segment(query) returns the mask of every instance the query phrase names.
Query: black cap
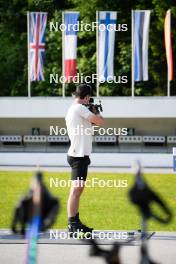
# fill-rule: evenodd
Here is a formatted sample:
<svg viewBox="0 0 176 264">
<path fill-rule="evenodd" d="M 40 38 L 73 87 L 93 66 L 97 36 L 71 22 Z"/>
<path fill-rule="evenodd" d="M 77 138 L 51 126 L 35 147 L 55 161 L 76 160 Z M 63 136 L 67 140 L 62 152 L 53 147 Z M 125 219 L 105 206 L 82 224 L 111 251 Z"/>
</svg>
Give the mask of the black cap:
<svg viewBox="0 0 176 264">
<path fill-rule="evenodd" d="M 86 84 L 79 84 L 81 85 L 77 86 L 76 91 L 72 94 L 76 96 L 77 97 L 81 97 L 79 98 L 84 99 L 87 95 L 91 95 L 91 86 Z"/>
</svg>

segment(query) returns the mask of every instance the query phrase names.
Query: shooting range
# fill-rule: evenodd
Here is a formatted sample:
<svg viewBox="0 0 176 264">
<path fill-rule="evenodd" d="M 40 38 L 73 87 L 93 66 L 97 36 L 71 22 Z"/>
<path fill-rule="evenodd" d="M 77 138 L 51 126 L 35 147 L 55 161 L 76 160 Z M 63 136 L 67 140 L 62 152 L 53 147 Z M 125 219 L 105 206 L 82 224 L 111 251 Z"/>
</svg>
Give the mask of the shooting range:
<svg viewBox="0 0 176 264">
<path fill-rule="evenodd" d="M 87 1 L 79 0 L 58 1 L 54 0 L 7 0 L 2 3 L 0 10 L 1 19 L 0 26 L 1 37 L 0 42 L 0 150 L 0 263 L 5 264 L 84 264 L 176 264 L 176 105 L 176 70 L 175 66 L 176 56 L 176 6 L 174 1 L 154 0 L 118 1 L 94 0 Z M 71 169 L 66 156 L 72 141 L 67 127 L 67 114 L 74 101 L 79 97 L 76 89 L 81 83 L 91 87 L 91 94 L 88 102 L 78 103 L 91 114 L 92 118 L 102 116 L 106 124 L 98 126 L 94 122 L 88 121 L 91 126 L 92 149 L 86 184 L 79 205 L 78 222 L 90 226 L 94 230 L 90 232 L 69 232 L 67 215 L 68 199 L 72 186 Z M 89 120 L 82 115 L 80 120 Z M 77 145 L 82 146 L 81 137 Z M 87 157 L 87 155 L 74 157 L 78 158 Z"/>
</svg>

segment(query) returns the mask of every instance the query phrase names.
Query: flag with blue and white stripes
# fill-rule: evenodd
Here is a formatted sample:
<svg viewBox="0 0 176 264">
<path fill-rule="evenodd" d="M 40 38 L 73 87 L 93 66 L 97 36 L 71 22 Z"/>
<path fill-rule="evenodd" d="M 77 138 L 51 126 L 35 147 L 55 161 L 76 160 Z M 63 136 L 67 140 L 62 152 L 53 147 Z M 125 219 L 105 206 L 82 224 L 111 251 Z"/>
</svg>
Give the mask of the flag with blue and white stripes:
<svg viewBox="0 0 176 264">
<path fill-rule="evenodd" d="M 134 66 L 133 71 L 134 81 L 147 81 L 148 79 L 148 51 L 149 33 L 150 15 L 151 11 L 149 10 L 140 11 L 142 10 L 136 10 L 134 11 L 133 12 L 133 18 L 132 16 L 133 22 L 133 52 Z"/>
<path fill-rule="evenodd" d="M 99 13 L 98 11 L 98 26 L 99 24 L 98 31 L 98 71 L 97 73 L 99 82 L 103 82 L 114 79 L 114 52 L 115 36 L 117 17 L 117 12 L 104 11 L 100 11 Z"/>
</svg>

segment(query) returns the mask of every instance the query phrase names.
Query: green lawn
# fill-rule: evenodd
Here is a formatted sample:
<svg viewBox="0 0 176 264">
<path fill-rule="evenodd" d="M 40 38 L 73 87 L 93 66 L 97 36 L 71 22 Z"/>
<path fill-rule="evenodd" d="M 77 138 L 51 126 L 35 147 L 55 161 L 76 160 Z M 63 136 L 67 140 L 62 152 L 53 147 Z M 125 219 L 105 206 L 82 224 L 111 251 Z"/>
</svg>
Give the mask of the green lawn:
<svg viewBox="0 0 176 264">
<path fill-rule="evenodd" d="M 83 221 L 96 229 L 108 229 L 125 230 L 140 229 L 140 218 L 137 210 L 128 200 L 128 191 L 135 178 L 130 174 L 100 173 L 90 173 L 88 178 L 95 177 L 106 180 L 110 179 L 115 180 L 127 180 L 128 184 L 128 188 L 108 188 L 106 187 L 102 188 L 98 187 L 92 188 L 86 188 L 81 200 L 80 209 L 80 214 Z M 32 173 L 30 172 L 6 172 L 0 171 L 0 228 L 9 228 L 11 220 L 12 213 L 14 206 L 22 194 L 24 194 L 28 187 L 31 181 Z M 146 174 L 145 177 L 148 183 L 163 196 L 170 206 L 175 215 L 173 221 L 168 225 L 162 225 L 152 220 L 149 221 L 149 229 L 152 230 L 176 231 L 176 175 L 172 174 Z M 54 228 L 66 228 L 67 221 L 66 208 L 67 199 L 69 192 L 69 188 L 59 187 L 49 187 L 50 178 L 61 180 L 62 179 L 69 179 L 69 173 L 58 173 L 48 172 L 43 174 L 45 182 L 48 186 L 53 194 L 60 198 L 62 207 Z"/>
</svg>

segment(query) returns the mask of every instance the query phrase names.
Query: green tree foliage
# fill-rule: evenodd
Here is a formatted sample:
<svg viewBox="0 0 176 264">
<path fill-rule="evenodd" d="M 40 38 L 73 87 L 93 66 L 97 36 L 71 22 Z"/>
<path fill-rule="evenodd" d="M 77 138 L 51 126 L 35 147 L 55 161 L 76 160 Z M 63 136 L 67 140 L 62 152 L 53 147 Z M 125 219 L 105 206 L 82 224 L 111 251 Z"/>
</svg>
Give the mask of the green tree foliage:
<svg viewBox="0 0 176 264">
<path fill-rule="evenodd" d="M 124 0 L 91 0 L 87 1 L 83 0 L 30 0 L 26 1 L 22 0 L 11 0 L 1 1 L 0 14 L 0 96 L 27 96 L 27 26 L 26 11 L 43 11 L 48 12 L 48 22 L 46 34 L 45 82 L 32 82 L 32 96 L 57 96 L 62 94 L 62 87 L 61 83 L 50 83 L 50 73 L 62 75 L 62 31 L 55 32 L 49 30 L 49 22 L 55 22 L 62 23 L 62 11 L 67 10 L 75 10 L 80 12 L 80 20 L 84 23 L 90 23 L 96 20 L 96 11 L 107 10 L 118 12 L 118 24 L 127 24 L 129 31 L 116 33 L 115 52 L 114 67 L 116 76 L 127 76 L 128 80 L 128 84 L 109 84 L 105 83 L 100 85 L 100 94 L 104 96 L 129 96 L 131 93 L 131 9 L 152 9 L 150 29 L 149 54 L 149 82 L 136 83 L 135 95 L 166 95 L 167 87 L 167 68 L 164 43 L 164 18 L 167 10 L 171 7 L 172 15 L 172 36 L 174 59 L 176 52 L 176 10 L 175 1 L 153 0 L 138 0 L 134 1 Z M 96 73 L 96 31 L 90 32 L 82 31 L 78 33 L 78 54 L 77 71 L 85 76 Z M 65 86 L 66 91 L 66 95 L 70 95 L 75 86 L 71 84 Z M 171 84 L 171 89 L 172 95 L 176 95 L 175 86 L 175 80 Z M 96 89 L 96 82 L 93 85 L 95 95 Z"/>
</svg>

